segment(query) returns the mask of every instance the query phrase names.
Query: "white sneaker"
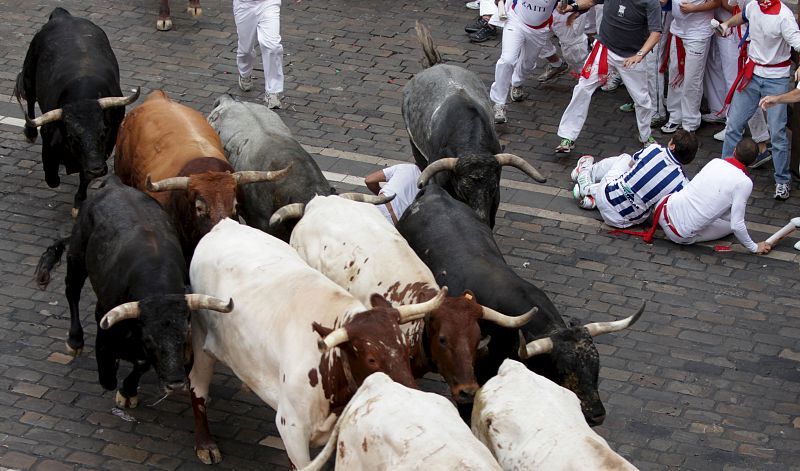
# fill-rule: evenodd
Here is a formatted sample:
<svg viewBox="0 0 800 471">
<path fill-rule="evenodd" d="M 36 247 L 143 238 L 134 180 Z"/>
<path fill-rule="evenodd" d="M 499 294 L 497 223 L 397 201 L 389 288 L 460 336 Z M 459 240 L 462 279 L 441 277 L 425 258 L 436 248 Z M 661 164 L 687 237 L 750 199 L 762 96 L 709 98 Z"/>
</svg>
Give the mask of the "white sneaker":
<svg viewBox="0 0 800 471">
<path fill-rule="evenodd" d="M 701 121 L 708 123 L 715 124 L 726 124 L 726 116 L 718 116 L 714 113 L 701 114 Z"/>
<path fill-rule="evenodd" d="M 590 172 L 588 169 L 579 173 L 577 180 L 576 178 L 577 183 L 573 189 L 573 195 L 576 199 L 580 199 L 584 197 L 588 194 L 588 187 L 594 183 L 591 178 Z"/>
<path fill-rule="evenodd" d="M 622 82 L 622 78 L 618 73 L 614 72 L 610 72 L 607 79 L 606 83 L 601 88 L 602 91 L 607 92 L 614 91 L 619 87 Z"/>
<path fill-rule="evenodd" d="M 540 82 L 545 82 L 550 80 L 566 72 L 569 68 L 569 65 L 563 60 L 561 65 L 557 67 L 552 66 L 549 62 L 545 67 L 545 72 L 540 75 L 537 79 Z"/>
<path fill-rule="evenodd" d="M 277 93 L 268 93 L 265 97 L 266 106 L 270 109 L 281 109 L 281 103 L 279 97 Z"/>
<path fill-rule="evenodd" d="M 465 6 L 467 9 L 478 10 L 480 9 L 480 6 L 478 1 L 473 1 L 466 3 Z"/>
<path fill-rule="evenodd" d="M 494 119 L 496 124 L 501 124 L 507 122 L 506 111 L 506 106 L 503 104 L 494 104 Z"/>
<path fill-rule="evenodd" d="M 249 77 L 245 77 L 240 75 L 238 81 L 239 88 L 244 92 L 249 92 L 252 88 L 252 77 L 248 76 Z"/>
<path fill-rule="evenodd" d="M 577 182 L 578 177 L 580 173 L 591 168 L 594 162 L 593 156 L 588 155 L 584 155 L 578 159 L 576 167 L 572 171 L 570 175 L 572 181 Z"/>
<path fill-rule="evenodd" d="M 517 102 L 523 101 L 528 95 L 528 93 L 524 91 L 521 87 L 516 87 L 512 86 L 510 90 L 510 97 L 512 101 Z"/>
<path fill-rule="evenodd" d="M 718 141 L 723 142 L 724 142 L 725 138 L 725 133 L 726 129 L 724 127 L 722 130 L 713 135 L 713 138 Z"/>
<path fill-rule="evenodd" d="M 581 199 L 578 204 L 579 207 L 583 209 L 588 209 L 586 210 L 594 209 L 596 208 L 596 204 L 595 199 L 592 195 L 587 195 Z"/>
</svg>

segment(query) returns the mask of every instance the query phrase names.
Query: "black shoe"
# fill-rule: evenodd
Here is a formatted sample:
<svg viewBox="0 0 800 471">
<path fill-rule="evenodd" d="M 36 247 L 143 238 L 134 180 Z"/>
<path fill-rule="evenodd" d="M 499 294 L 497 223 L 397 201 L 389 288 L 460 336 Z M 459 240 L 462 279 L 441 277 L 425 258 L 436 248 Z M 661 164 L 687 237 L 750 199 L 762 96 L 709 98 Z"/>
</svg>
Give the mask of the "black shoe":
<svg viewBox="0 0 800 471">
<path fill-rule="evenodd" d="M 466 33 L 474 33 L 478 31 L 487 25 L 488 21 L 481 16 L 479 16 L 476 20 L 472 22 L 467 24 L 464 28 Z"/>
<path fill-rule="evenodd" d="M 497 37 L 497 28 L 494 26 L 488 24 L 476 32 L 469 34 L 470 42 L 476 43 L 480 43 Z"/>
</svg>

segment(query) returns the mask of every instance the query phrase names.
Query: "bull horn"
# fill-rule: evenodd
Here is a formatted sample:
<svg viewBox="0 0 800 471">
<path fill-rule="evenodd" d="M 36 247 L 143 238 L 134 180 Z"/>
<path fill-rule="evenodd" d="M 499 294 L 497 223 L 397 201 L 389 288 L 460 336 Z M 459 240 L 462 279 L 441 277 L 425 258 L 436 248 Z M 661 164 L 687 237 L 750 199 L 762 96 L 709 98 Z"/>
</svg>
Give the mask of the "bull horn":
<svg viewBox="0 0 800 471">
<path fill-rule="evenodd" d="M 592 337 L 622 330 L 631 326 L 641 317 L 646 305 L 646 301 L 644 301 L 637 313 L 627 318 L 615 321 L 607 322 L 598 322 L 587 324 L 584 326 Z"/>
<path fill-rule="evenodd" d="M 418 189 L 424 187 L 432 176 L 441 171 L 452 170 L 457 163 L 458 159 L 450 157 L 448 158 L 443 158 L 436 161 L 427 166 L 418 179 L 417 183 Z"/>
<path fill-rule="evenodd" d="M 491 340 L 491 335 L 487 335 L 487 336 L 481 339 L 478 345 L 477 350 L 479 351 L 487 349 L 489 344 Z"/>
<path fill-rule="evenodd" d="M 331 332 L 326 336 L 318 341 L 318 347 L 320 351 L 324 352 L 328 351 L 341 344 L 349 341 L 349 337 L 347 332 L 345 328 L 341 327 L 336 329 Z"/>
<path fill-rule="evenodd" d="M 495 157 L 498 163 L 502 166 L 510 165 L 519 169 L 538 182 L 543 183 L 547 181 L 547 180 L 541 173 L 519 156 L 507 153 L 496 154 Z"/>
<path fill-rule="evenodd" d="M 157 192 L 175 190 L 188 190 L 189 187 L 190 177 L 174 177 L 168 178 L 154 182 L 153 183 L 149 174 L 146 178 L 146 187 L 149 192 Z"/>
<path fill-rule="evenodd" d="M 438 308 L 443 302 L 449 289 L 443 285 L 435 297 L 425 302 L 400 306 L 396 308 L 400 313 L 400 322 L 401 324 L 421 319 L 428 313 Z"/>
<path fill-rule="evenodd" d="M 138 318 L 140 314 L 139 303 L 135 301 L 122 304 L 114 308 L 104 315 L 99 324 L 102 329 L 108 329 L 118 322 L 122 320 Z"/>
<path fill-rule="evenodd" d="M 519 358 L 524 360 L 537 355 L 548 353 L 553 350 L 553 340 L 549 337 L 538 339 L 526 344 L 522 331 L 518 331 L 519 337 L 519 347 L 518 354 Z"/>
<path fill-rule="evenodd" d="M 305 203 L 293 203 L 283 206 L 274 212 L 269 221 L 270 227 L 274 227 L 279 224 L 289 219 L 297 219 L 302 217 L 304 213 Z"/>
<path fill-rule="evenodd" d="M 201 294 L 186 294 L 185 297 L 187 304 L 190 310 L 195 310 L 204 309 L 211 310 L 223 313 L 227 313 L 231 312 L 234 306 L 232 298 L 227 302 L 221 299 L 212 296 Z"/>
<path fill-rule="evenodd" d="M 100 108 L 104 110 L 109 108 L 118 107 L 123 107 L 128 105 L 132 103 L 137 100 L 140 95 L 141 87 L 137 87 L 133 95 L 128 96 L 116 97 L 107 97 L 101 98 L 97 100 Z"/>
<path fill-rule="evenodd" d="M 534 314 L 538 313 L 538 307 L 534 306 L 531 310 L 519 316 L 512 316 L 506 315 L 485 306 L 482 306 L 483 314 L 482 319 L 496 323 L 502 327 L 511 328 L 518 328 L 528 323 Z"/>
<path fill-rule="evenodd" d="M 360 202 L 366 203 L 370 203 L 376 205 L 385 204 L 393 200 L 396 195 L 387 196 L 385 195 L 370 195 L 359 193 L 344 193 L 339 195 L 339 197 L 350 200 Z"/>
<path fill-rule="evenodd" d="M 54 110 L 49 111 L 34 119 L 29 119 L 26 112 L 25 118 L 26 124 L 31 127 L 37 127 L 37 128 L 49 123 L 61 120 L 63 116 L 63 108 L 59 108 Z"/>
<path fill-rule="evenodd" d="M 277 180 L 285 176 L 289 171 L 292 165 L 291 162 L 288 166 L 282 169 L 273 171 L 239 171 L 234 173 L 233 176 L 238 185 L 259 182 L 272 181 Z"/>
</svg>

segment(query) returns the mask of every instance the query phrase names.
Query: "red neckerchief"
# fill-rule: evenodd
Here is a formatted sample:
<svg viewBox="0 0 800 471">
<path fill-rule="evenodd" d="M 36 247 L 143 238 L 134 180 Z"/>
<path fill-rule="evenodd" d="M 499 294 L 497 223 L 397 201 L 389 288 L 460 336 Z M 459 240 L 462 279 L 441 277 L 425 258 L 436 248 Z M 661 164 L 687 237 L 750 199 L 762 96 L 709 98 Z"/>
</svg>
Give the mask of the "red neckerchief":
<svg viewBox="0 0 800 471">
<path fill-rule="evenodd" d="M 764 14 L 771 15 L 777 15 L 781 8 L 781 2 L 778 0 L 759 0 L 758 3 L 759 7 Z"/>
<path fill-rule="evenodd" d="M 600 58 L 598 66 L 598 70 L 599 82 L 604 85 L 607 81 L 608 73 L 607 48 L 602 45 L 599 41 L 596 41 L 591 53 L 587 59 L 581 73 L 581 77 L 588 79 L 591 74 L 591 69 L 599 50 L 602 49 L 600 52 Z"/>
<path fill-rule="evenodd" d="M 668 33 L 667 44 L 665 49 L 665 53 L 659 73 L 663 73 L 667 72 L 670 55 L 670 46 L 672 38 L 675 38 L 677 62 L 677 76 L 669 84 L 674 87 L 682 85 L 685 67 L 685 49 L 681 38 Z"/>
<path fill-rule="evenodd" d="M 738 168 L 744 172 L 744 174 L 749 176 L 746 166 L 733 157 L 722 159 L 725 161 L 733 165 Z"/>
</svg>

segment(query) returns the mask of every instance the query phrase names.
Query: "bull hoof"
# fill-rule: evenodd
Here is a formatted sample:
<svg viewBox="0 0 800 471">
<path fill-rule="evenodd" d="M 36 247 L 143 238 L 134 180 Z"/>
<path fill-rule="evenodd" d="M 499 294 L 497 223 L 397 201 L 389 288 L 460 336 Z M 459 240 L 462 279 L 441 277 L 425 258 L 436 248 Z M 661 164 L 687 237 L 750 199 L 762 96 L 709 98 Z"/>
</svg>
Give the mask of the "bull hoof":
<svg viewBox="0 0 800 471">
<path fill-rule="evenodd" d="M 79 209 L 77 208 L 72 208 L 71 211 L 71 215 L 73 219 L 73 220 L 77 219 L 79 213 Z"/>
<path fill-rule="evenodd" d="M 115 401 L 116 405 L 121 408 L 132 409 L 138 407 L 138 396 L 134 396 L 127 398 L 118 390 L 116 394 Z"/>
<path fill-rule="evenodd" d="M 68 344 L 70 343 L 66 341 L 65 345 L 67 354 L 68 354 L 74 357 L 78 357 L 82 352 L 83 346 L 81 346 L 74 348 Z"/>
<path fill-rule="evenodd" d="M 222 455 L 219 449 L 215 444 L 202 447 L 196 447 L 196 454 L 199 460 L 205 464 L 213 464 L 218 463 L 222 461 Z"/>
<path fill-rule="evenodd" d="M 202 9 L 200 6 L 196 6 L 188 5 L 187 8 L 187 12 L 193 17 L 197 17 L 202 16 Z"/>
<path fill-rule="evenodd" d="M 171 19 L 167 18 L 168 19 L 158 19 L 156 25 L 158 31 L 167 31 L 171 30 L 172 27 L 172 23 Z"/>
</svg>

